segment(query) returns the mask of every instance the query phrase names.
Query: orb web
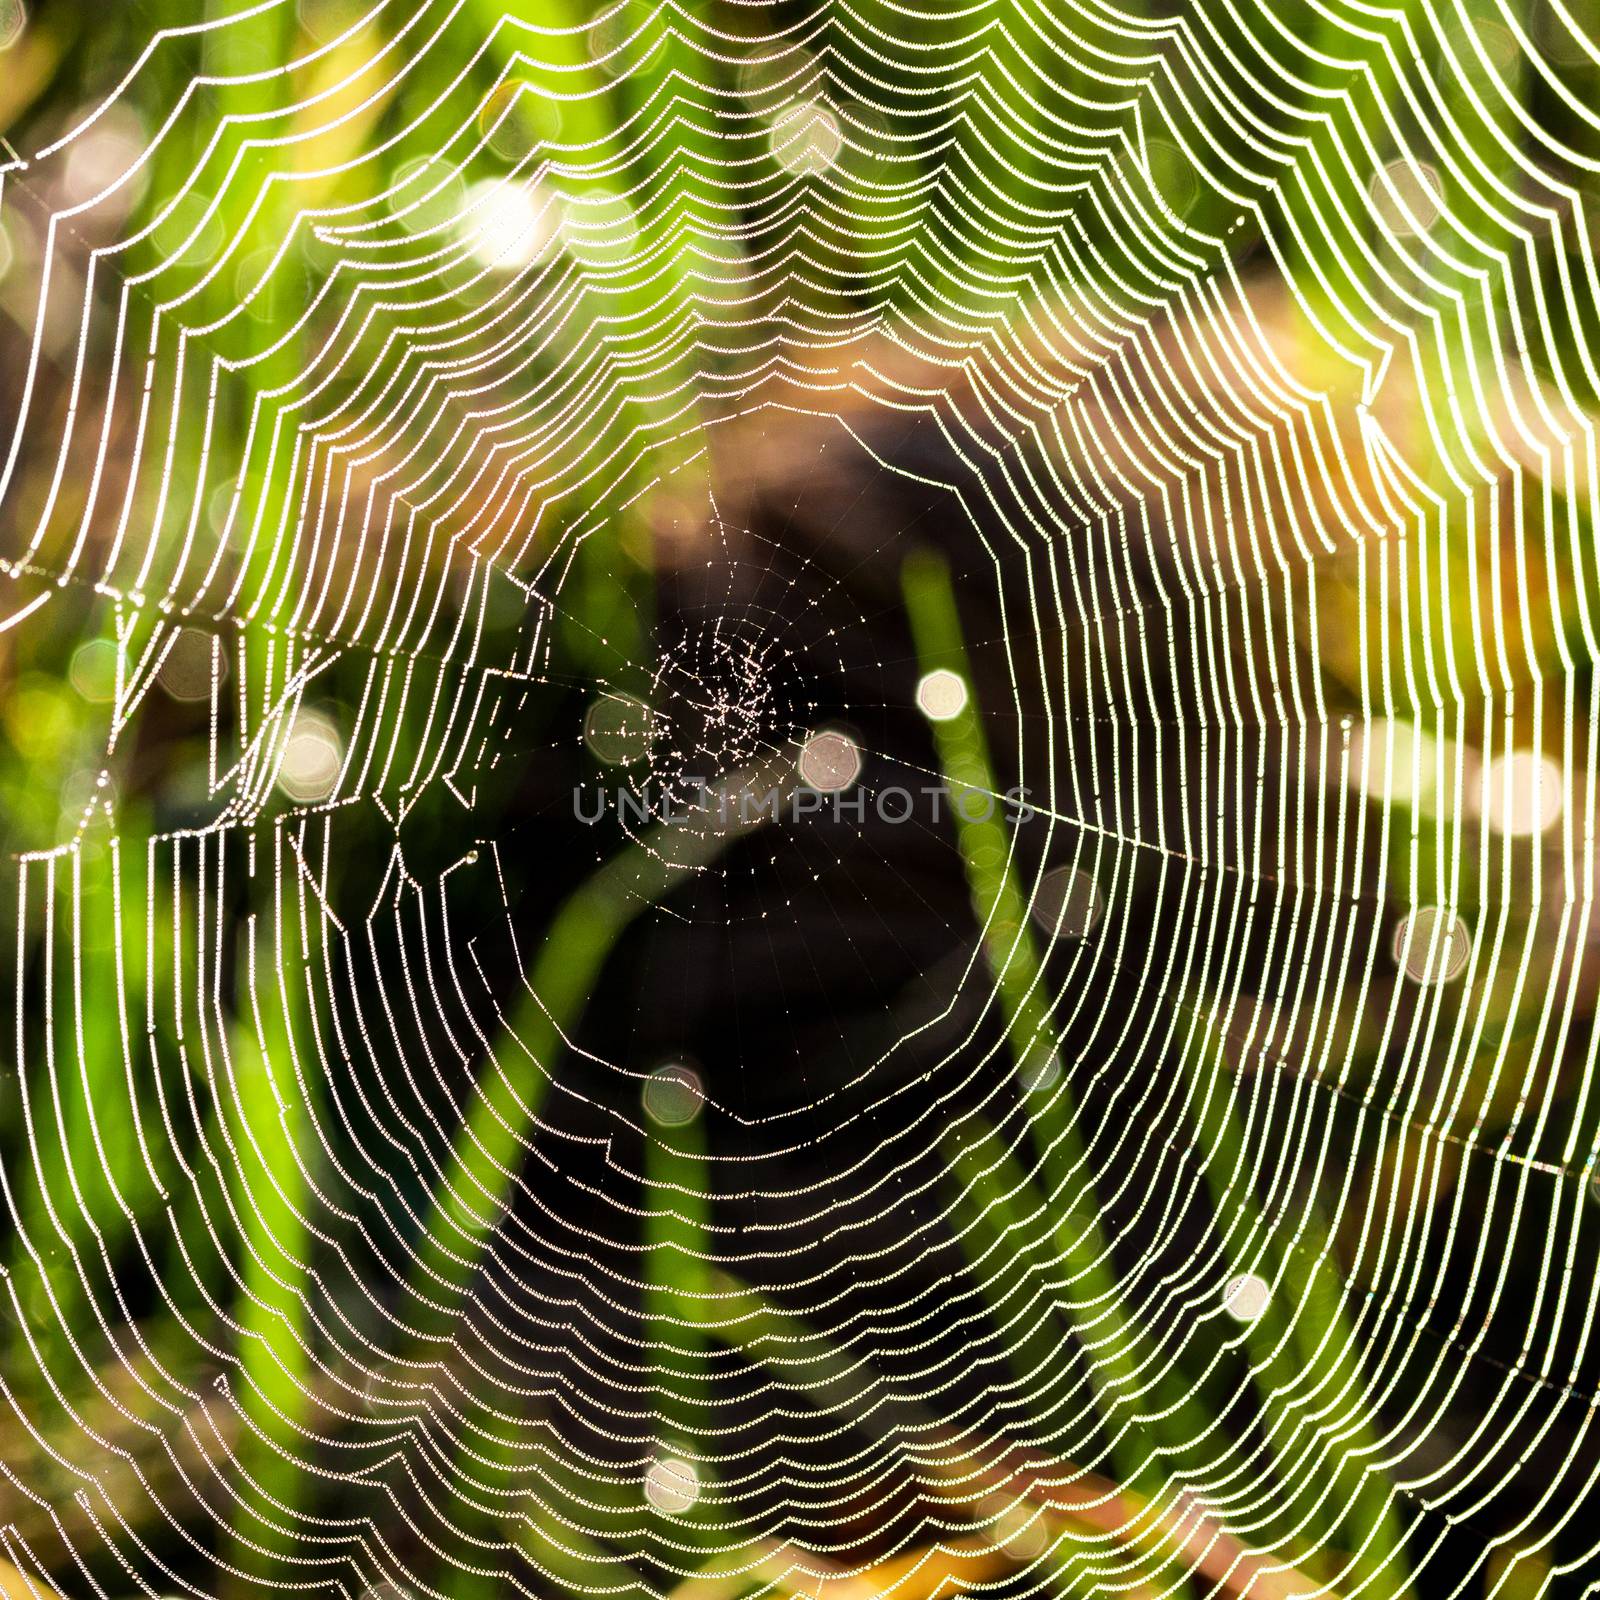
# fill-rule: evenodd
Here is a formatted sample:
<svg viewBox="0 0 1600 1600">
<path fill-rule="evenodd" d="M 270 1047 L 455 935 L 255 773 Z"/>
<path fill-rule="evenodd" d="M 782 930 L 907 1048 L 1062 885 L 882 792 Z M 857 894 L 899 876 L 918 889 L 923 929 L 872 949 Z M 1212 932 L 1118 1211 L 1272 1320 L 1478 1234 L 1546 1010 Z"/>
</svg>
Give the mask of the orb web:
<svg viewBox="0 0 1600 1600">
<path fill-rule="evenodd" d="M 804 5 L 335 0 L 87 6 L 0 3 L 0 338 L 6 354 L 0 730 L 15 1001 L 0 1182 L 0 1586 L 18 1594 L 639 1595 L 1531 1595 L 1593 1588 L 1597 1499 L 1594 635 L 1597 43 L 1580 7 L 1501 4 Z"/>
</svg>

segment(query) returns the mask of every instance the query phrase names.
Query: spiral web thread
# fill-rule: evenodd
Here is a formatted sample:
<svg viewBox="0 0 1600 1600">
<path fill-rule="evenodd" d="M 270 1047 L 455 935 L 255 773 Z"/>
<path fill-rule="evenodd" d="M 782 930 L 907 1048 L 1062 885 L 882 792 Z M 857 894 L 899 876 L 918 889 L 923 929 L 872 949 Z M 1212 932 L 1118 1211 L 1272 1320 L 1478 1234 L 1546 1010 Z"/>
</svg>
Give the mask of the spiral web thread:
<svg viewBox="0 0 1600 1600">
<path fill-rule="evenodd" d="M 12 379 L 3 474 L 17 1009 L 7 1103 L 4 1555 L 28 1592 L 628 1593 L 1528 1594 L 1596 1581 L 1594 694 L 1596 48 L 1575 8 L 1471 3 L 905 6 L 256 4 L 232 15 L 196 3 L 178 26 L 131 7 L 90 97 L 12 126 L 2 196 Z M 930 977 L 949 1036 L 885 1006 L 889 1037 L 783 1115 L 746 1116 L 687 1064 L 604 1055 L 578 1034 L 587 994 L 630 929 L 720 915 L 685 882 L 761 879 L 791 824 L 639 814 L 570 897 L 530 922 L 507 784 L 557 748 L 595 751 L 628 781 L 880 793 L 897 775 L 998 793 L 996 772 L 1029 775 L 1042 856 L 1008 823 L 915 824 L 948 851 L 984 936 Z M 956 588 L 984 593 L 998 624 L 962 641 L 937 568 L 906 568 L 915 660 L 885 660 L 871 618 L 720 493 L 719 439 L 766 441 L 799 484 L 853 448 L 873 480 L 928 488 L 957 527 Z M 660 644 L 635 599 L 675 540 L 706 555 L 691 628 Z M 818 753 L 821 700 L 781 663 L 821 655 L 884 686 Z M 891 460 L 871 443 L 880 419 L 921 419 L 945 465 Z M 807 872 L 856 896 L 835 832 L 796 823 Z M 924 757 L 895 767 L 864 730 L 877 717 L 930 723 Z M 0 27 L 13 61 L 52 23 L 11 6 Z M 897 564 L 917 530 L 879 525 L 861 559 Z M 1167 937 L 1152 947 L 1132 908 L 1153 891 Z M 893 1062 L 938 1037 L 909 1092 Z"/>
</svg>

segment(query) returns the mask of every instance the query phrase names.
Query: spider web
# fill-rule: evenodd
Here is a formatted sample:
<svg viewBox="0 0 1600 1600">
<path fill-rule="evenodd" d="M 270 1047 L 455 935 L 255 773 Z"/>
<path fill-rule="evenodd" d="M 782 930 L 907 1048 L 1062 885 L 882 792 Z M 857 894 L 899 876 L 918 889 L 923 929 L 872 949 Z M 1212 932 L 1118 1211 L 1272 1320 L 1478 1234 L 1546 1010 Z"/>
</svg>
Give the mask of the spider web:
<svg viewBox="0 0 1600 1600">
<path fill-rule="evenodd" d="M 1594 640 L 1596 47 L 1572 9 L 1472 4 L 811 6 L 276 0 L 228 11 L 0 6 L 1 64 L 72 72 L 13 111 L 4 166 L 6 797 L 17 997 L 6 1116 L 1 1546 L 16 1593 L 445 1595 L 1502 1594 L 1590 1590 L 1597 1579 Z"/>
</svg>

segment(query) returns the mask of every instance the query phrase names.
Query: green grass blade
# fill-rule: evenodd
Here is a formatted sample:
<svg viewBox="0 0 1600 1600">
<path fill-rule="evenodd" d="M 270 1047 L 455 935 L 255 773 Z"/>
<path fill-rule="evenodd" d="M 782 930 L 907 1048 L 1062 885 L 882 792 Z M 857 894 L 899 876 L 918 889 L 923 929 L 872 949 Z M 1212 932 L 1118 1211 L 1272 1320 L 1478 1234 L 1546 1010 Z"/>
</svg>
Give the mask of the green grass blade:
<svg viewBox="0 0 1600 1600">
<path fill-rule="evenodd" d="M 1278 1454 L 1297 1461 L 1307 1454 L 1298 1441 L 1310 1425 L 1328 1441 L 1317 1480 L 1284 1487 L 1299 1512 L 1355 1556 L 1360 1580 L 1381 1579 L 1396 1592 L 1412 1593 L 1412 1575 L 1390 1485 L 1376 1467 L 1362 1464 L 1377 1459 L 1367 1384 L 1343 1307 L 1348 1296 L 1326 1228 L 1314 1202 L 1298 1202 L 1290 1240 L 1263 1212 L 1251 1184 L 1253 1142 L 1235 1107 L 1235 1081 L 1218 1046 L 1205 1044 L 1199 1016 L 1192 1017 L 1191 1050 L 1183 1058 L 1190 1082 L 1188 1100 L 1196 1148 L 1204 1154 L 1206 1178 L 1224 1248 L 1273 1287 L 1265 1313 L 1246 1327 L 1245 1338 L 1270 1447 Z"/>
<path fill-rule="evenodd" d="M 698 867 L 711 862 L 736 836 L 734 832 L 689 824 L 660 824 L 604 865 L 562 905 L 553 918 L 527 978 L 527 993 L 492 1052 L 441 1170 L 418 1242 L 411 1280 L 418 1332 L 435 1335 L 454 1313 L 510 1195 L 547 1078 L 618 940 L 644 908 L 659 901 Z M 530 1076 L 523 1065 L 530 1061 L 538 1070 Z"/>
<path fill-rule="evenodd" d="M 1113 1461 L 1123 1481 L 1148 1491 L 1156 1486 L 1151 1446 L 1167 1434 L 1173 1447 L 1193 1439 L 1196 1419 L 1186 1417 L 1181 1395 L 1173 1393 L 1158 1411 L 1174 1406 L 1174 1426 L 1148 1417 L 1131 1434 L 1129 1404 L 1148 1387 L 1137 1374 L 1156 1367 L 1120 1292 L 1108 1242 L 1099 1224 L 1083 1146 L 1065 1087 L 1048 1092 L 1030 1086 L 1058 1070 L 1051 1012 L 1023 893 L 1011 863 L 1011 839 L 993 804 L 998 792 L 975 696 L 972 690 L 958 715 L 932 725 L 973 909 L 980 925 L 1026 1107 L 1047 1165 L 1049 1190 L 1082 1196 L 1075 1210 L 1076 1228 L 1057 1230 L 1054 1240 L 1074 1286 L 1063 1307 L 1091 1363 L 1100 1413 L 1113 1440 Z M 1024 1216 L 1043 1216 L 1045 1203 L 992 1128 L 975 1120 L 946 1141 L 964 1236 L 978 1261 L 986 1259 L 998 1235 L 1014 1228 Z M 949 670 L 970 686 L 973 682 L 949 569 L 939 556 L 919 551 L 902 566 L 903 589 L 920 671 Z"/>
<path fill-rule="evenodd" d="M 294 1038 L 304 1027 L 302 1003 L 281 950 L 263 941 L 246 945 L 240 1012 L 230 1043 L 219 1125 L 230 1147 L 232 1202 L 240 1234 L 239 1289 L 232 1312 L 238 1361 L 233 1387 L 242 1422 L 236 1456 L 243 1496 L 233 1522 L 227 1558 L 231 1566 L 270 1577 L 298 1547 L 297 1514 L 311 1493 L 304 1461 L 313 1383 L 309 1217 L 313 1201 L 309 1171 L 315 1114 Z"/>
</svg>

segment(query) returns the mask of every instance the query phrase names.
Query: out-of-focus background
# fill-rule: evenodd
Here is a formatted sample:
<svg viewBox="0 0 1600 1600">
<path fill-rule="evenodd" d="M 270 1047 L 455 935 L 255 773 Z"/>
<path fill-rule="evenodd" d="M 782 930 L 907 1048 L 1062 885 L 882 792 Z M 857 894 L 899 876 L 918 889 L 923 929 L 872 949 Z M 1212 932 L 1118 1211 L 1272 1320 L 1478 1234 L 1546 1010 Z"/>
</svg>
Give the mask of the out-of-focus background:
<svg viewBox="0 0 1600 1600">
<path fill-rule="evenodd" d="M 6 1594 L 641 1595 L 1543 1595 L 1595 1586 L 1597 1185 L 1594 680 L 1597 51 L 1592 18 L 1555 0 L 930 6 L 549 0 L 0 0 L 0 782 L 10 1043 L 0 1055 L 0 1587 Z"/>
</svg>

